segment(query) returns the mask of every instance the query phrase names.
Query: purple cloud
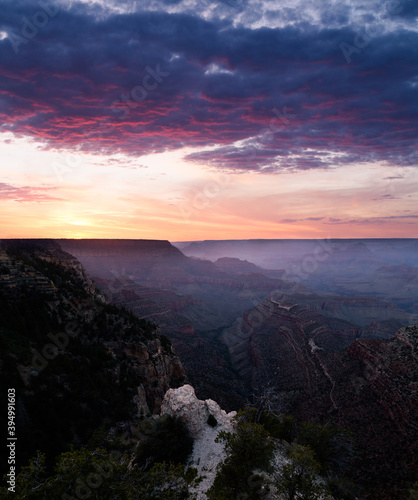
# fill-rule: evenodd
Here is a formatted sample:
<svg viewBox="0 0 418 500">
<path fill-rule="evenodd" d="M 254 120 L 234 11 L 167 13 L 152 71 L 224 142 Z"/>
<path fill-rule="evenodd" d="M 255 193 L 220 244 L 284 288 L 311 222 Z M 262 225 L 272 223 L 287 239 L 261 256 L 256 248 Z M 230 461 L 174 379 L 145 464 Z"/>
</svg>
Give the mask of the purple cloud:
<svg viewBox="0 0 418 500">
<path fill-rule="evenodd" d="M 3 130 L 33 137 L 45 143 L 46 147 L 71 148 L 77 145 L 86 151 L 137 155 L 176 149 L 186 146 L 203 149 L 186 157 L 193 162 L 210 163 L 212 167 L 237 171 L 280 172 L 330 168 L 367 161 L 382 161 L 394 166 L 417 164 L 415 125 L 418 121 L 416 101 L 416 52 L 418 33 L 407 27 L 416 14 L 415 4 L 405 0 L 399 20 L 404 22 L 403 29 L 380 30 L 352 64 L 347 64 L 339 46 L 342 41 L 355 39 L 357 27 L 350 21 L 352 14 L 347 4 L 331 13 L 324 10 L 319 25 L 303 22 L 295 9 L 289 9 L 287 26 L 252 28 L 244 26 L 249 14 L 243 1 L 239 8 L 244 24 L 235 25 L 225 17 L 233 6 L 219 4 L 219 16 L 200 17 L 197 3 L 185 13 L 180 10 L 181 2 L 155 2 L 153 11 L 138 11 L 122 14 L 112 13 L 78 3 L 60 10 L 35 36 L 20 43 L 15 54 L 16 42 L 23 36 L 22 17 L 31 20 L 40 5 L 31 1 L 9 2 L 2 7 L 1 32 L 9 34 L 0 40 L 0 116 Z M 178 7 L 178 13 L 167 13 L 167 4 Z M 216 146 L 212 151 L 202 151 L 206 146 Z"/>
</svg>

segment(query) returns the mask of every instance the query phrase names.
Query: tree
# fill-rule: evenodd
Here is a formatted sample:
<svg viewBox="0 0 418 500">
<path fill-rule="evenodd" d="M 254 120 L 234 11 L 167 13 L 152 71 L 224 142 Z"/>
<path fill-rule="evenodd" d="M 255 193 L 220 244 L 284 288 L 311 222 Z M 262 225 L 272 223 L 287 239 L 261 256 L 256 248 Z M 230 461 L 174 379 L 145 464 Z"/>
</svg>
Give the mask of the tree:
<svg viewBox="0 0 418 500">
<path fill-rule="evenodd" d="M 139 446 L 136 457 L 137 463 L 141 465 L 162 462 L 170 462 L 176 464 L 185 464 L 189 455 L 193 449 L 193 440 L 186 427 L 181 420 L 166 415 L 157 420 L 155 427 L 155 431 L 144 440 Z"/>
<path fill-rule="evenodd" d="M 299 443 L 310 447 L 314 451 L 316 459 L 320 464 L 323 470 L 339 474 L 344 473 L 348 471 L 356 455 L 353 437 L 348 430 L 339 428 L 329 425 L 322 426 L 309 422 L 303 422 L 300 427 L 299 433 L 297 439 Z"/>
<path fill-rule="evenodd" d="M 267 469 L 271 460 L 275 446 L 262 426 L 258 424 L 244 421 L 237 424 L 236 433 L 221 431 L 216 440 L 225 442 L 225 450 L 227 454 L 225 461 L 221 464 L 213 485 L 207 493 L 210 500 L 227 500 L 245 495 L 241 498 L 254 499 L 260 499 L 260 491 L 263 486 L 263 480 L 261 476 L 253 473 L 254 469 Z"/>
<path fill-rule="evenodd" d="M 418 482 L 413 485 L 412 489 L 409 490 L 409 499 L 407 500 L 418 500 Z"/>
<path fill-rule="evenodd" d="M 41 499 L 46 498 L 47 482 L 45 459 L 45 455 L 38 451 L 35 457 L 31 459 L 27 466 L 22 467 L 21 471 L 17 477 L 16 484 L 16 491 L 13 495 L 14 498 L 24 498 L 30 500 Z M 7 487 L 3 489 L 6 497 Z M 2 492 L 1 487 L 0 492 Z"/>
<path fill-rule="evenodd" d="M 289 462 L 284 465 L 278 472 L 275 484 L 277 491 L 285 495 L 288 500 L 316 500 L 325 494 L 325 488 L 322 483 L 318 480 L 318 474 L 320 470 L 320 464 L 316 461 L 314 453 L 309 447 L 296 444 L 292 444 L 290 448 L 289 457 Z"/>
<path fill-rule="evenodd" d="M 260 423 L 261 416 L 265 411 L 277 417 L 280 415 L 280 411 L 282 407 L 282 401 L 280 396 L 277 391 L 272 382 L 268 382 L 267 384 L 261 388 L 256 388 L 251 394 L 251 402 L 248 402 L 248 406 L 254 408 L 256 411 L 255 422 Z"/>
<path fill-rule="evenodd" d="M 112 459 L 112 454 L 103 449 L 90 450 L 83 448 L 61 454 L 58 458 L 52 475 L 46 475 L 45 456 L 39 453 L 19 474 L 16 481 L 17 486 L 16 493 L 12 495 L 14 499 L 37 500 L 108 500 L 129 500 L 133 498 L 139 498 L 143 500 L 181 500 L 190 498 L 188 487 L 195 478 L 194 471 L 185 471 L 184 466 L 164 463 L 156 463 L 147 472 L 143 468 L 132 466 L 129 455 L 119 455 L 118 460 Z M 0 493 L 7 493 L 7 488 L 1 488 Z"/>
</svg>

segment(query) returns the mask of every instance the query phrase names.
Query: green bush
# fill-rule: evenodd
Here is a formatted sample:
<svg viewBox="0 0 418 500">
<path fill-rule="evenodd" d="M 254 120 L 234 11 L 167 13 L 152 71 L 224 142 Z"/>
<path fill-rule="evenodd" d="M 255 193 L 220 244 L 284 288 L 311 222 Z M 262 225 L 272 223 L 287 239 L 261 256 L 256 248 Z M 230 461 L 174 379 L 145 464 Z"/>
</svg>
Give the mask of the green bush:
<svg viewBox="0 0 418 500">
<path fill-rule="evenodd" d="M 295 443 L 290 446 L 289 455 L 290 461 L 286 464 L 278 471 L 275 485 L 278 491 L 283 494 L 289 499 L 297 498 L 303 500 L 319 500 L 325 493 L 325 486 L 317 480 L 317 476 L 320 470 L 320 464 L 316 461 L 314 452 L 307 446 L 303 446 Z"/>
<path fill-rule="evenodd" d="M 413 485 L 412 490 L 411 488 L 409 492 L 409 496 L 408 500 L 418 500 L 418 482 Z"/>
<path fill-rule="evenodd" d="M 263 411 L 260 418 L 260 423 L 268 432 L 273 438 L 284 440 L 290 443 L 294 440 L 297 434 L 297 429 L 298 423 L 295 417 L 291 415 L 279 415 L 277 416 L 267 411 Z"/>
<path fill-rule="evenodd" d="M 193 448 L 193 440 L 184 424 L 179 420 L 167 415 L 166 415 L 157 420 L 153 433 L 146 438 L 140 445 L 136 454 L 136 460 L 140 465 L 151 464 L 159 462 L 167 462 L 177 464 L 185 464 Z"/>
<path fill-rule="evenodd" d="M 281 439 L 286 441 L 291 442 L 296 438 L 298 431 L 298 422 L 296 418 L 291 415 L 287 415 L 283 414 L 277 415 L 264 409 L 261 413 L 257 408 L 246 407 L 242 410 L 239 410 L 236 417 L 237 421 L 244 422 L 258 423 L 263 426 L 265 430 L 269 433 L 269 435 L 277 439 Z"/>
<path fill-rule="evenodd" d="M 232 433 L 221 431 L 218 436 L 217 441 L 221 441 L 225 442 L 225 450 L 228 455 L 226 459 L 220 466 L 213 485 L 207 493 L 210 500 L 227 500 L 235 498 L 239 495 L 248 495 L 244 497 L 255 500 L 260 498 L 260 490 L 263 486 L 262 478 L 253 474 L 253 469 L 268 469 L 274 450 L 274 444 L 270 441 L 267 433 L 261 425 L 255 423 L 245 422 L 238 422 L 236 432 Z"/>
<path fill-rule="evenodd" d="M 192 470 L 184 471 L 184 467 L 164 463 L 156 464 L 147 471 L 129 466 L 129 457 L 119 454 L 117 459 L 105 450 L 101 449 L 90 450 L 82 448 L 64 453 L 57 458 L 53 473 L 48 475 L 44 455 L 40 453 L 31 460 L 28 466 L 23 467 L 16 481 L 16 492 L 9 495 L 13 499 L 38 500 L 73 500 L 81 498 L 88 498 L 92 500 L 130 500 L 135 497 L 144 500 L 160 499 L 169 500 L 181 500 L 189 498 L 188 485 L 195 480 L 196 472 Z M 0 496 L 8 497 L 7 487 L 0 487 Z"/>
<path fill-rule="evenodd" d="M 314 451 L 316 459 L 320 464 L 323 470 L 329 472 L 343 473 L 349 470 L 352 462 L 356 456 L 353 438 L 349 431 L 329 425 L 322 426 L 309 422 L 303 422 L 300 427 L 297 441 L 302 444 L 309 446 Z"/>
</svg>

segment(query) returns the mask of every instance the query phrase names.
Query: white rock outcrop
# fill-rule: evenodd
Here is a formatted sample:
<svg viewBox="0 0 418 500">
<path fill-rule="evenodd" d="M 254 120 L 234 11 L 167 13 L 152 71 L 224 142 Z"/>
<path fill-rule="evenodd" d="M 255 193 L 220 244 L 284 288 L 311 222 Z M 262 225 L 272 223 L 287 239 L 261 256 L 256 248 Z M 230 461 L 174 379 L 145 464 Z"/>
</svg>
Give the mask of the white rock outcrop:
<svg viewBox="0 0 418 500">
<path fill-rule="evenodd" d="M 214 400 L 198 401 L 193 386 L 185 385 L 177 389 L 169 389 L 164 398 L 161 408 L 161 415 L 167 414 L 179 419 L 184 423 L 194 440 L 193 453 L 189 460 L 189 465 L 196 468 L 202 480 L 194 491 L 198 500 L 203 500 L 207 498 L 205 492 L 212 486 L 216 473 L 216 467 L 225 458 L 224 447 L 223 443 L 216 443 L 215 440 L 220 430 L 233 431 L 233 424 L 232 420 L 236 412 L 225 413 Z M 208 424 L 209 414 L 217 420 L 217 425 L 213 427 Z"/>
<path fill-rule="evenodd" d="M 217 423 L 215 428 L 217 433 L 221 430 L 232 431 L 232 418 L 236 415 L 236 411 L 228 414 L 223 410 L 219 406 L 216 402 L 210 399 L 204 401 L 198 400 L 193 387 L 189 385 L 185 385 L 177 389 L 169 389 L 166 393 L 161 408 L 161 415 L 169 415 L 182 421 L 185 425 L 194 439 L 198 439 L 211 426 L 207 423 L 210 414 L 216 419 Z"/>
<path fill-rule="evenodd" d="M 200 480 L 198 484 L 189 490 L 197 500 L 207 500 L 206 493 L 213 483 L 217 472 L 217 465 L 227 457 L 224 451 L 224 444 L 220 442 L 216 443 L 215 439 L 220 431 L 234 432 L 233 418 L 237 412 L 225 413 L 214 400 L 198 401 L 193 386 L 185 385 L 177 389 L 169 389 L 165 395 L 161 408 L 161 416 L 166 414 L 179 419 L 185 424 L 194 440 L 193 452 L 187 464 L 197 469 Z M 285 446 L 281 445 L 276 447 L 271 464 L 274 470 L 274 474 L 269 474 L 265 471 L 257 470 L 252 471 L 262 477 L 270 489 L 261 497 L 267 500 L 285 500 L 285 497 L 278 493 L 274 485 L 277 478 L 277 472 L 290 461 L 286 455 Z M 213 427 L 207 423 L 210 414 L 217 419 L 217 425 Z M 320 500 L 331 500 L 330 495 L 320 496 Z M 317 482 L 325 484 L 323 478 L 318 477 Z"/>
</svg>

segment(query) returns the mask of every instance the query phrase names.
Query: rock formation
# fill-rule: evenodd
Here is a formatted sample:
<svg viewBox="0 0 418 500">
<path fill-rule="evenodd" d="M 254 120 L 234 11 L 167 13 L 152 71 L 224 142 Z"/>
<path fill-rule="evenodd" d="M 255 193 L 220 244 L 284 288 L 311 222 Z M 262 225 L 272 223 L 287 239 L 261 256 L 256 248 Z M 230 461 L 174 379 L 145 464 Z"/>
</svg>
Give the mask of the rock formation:
<svg viewBox="0 0 418 500">
<path fill-rule="evenodd" d="M 52 454 L 61 451 L 63 445 L 86 443 L 92 432 L 106 421 L 119 421 L 133 419 L 148 413 L 158 414 L 167 389 L 182 385 L 187 381 L 184 370 L 168 339 L 160 337 L 155 325 L 139 319 L 127 310 L 108 304 L 103 296 L 95 290 L 93 282 L 77 259 L 62 250 L 58 244 L 49 240 L 2 240 L 0 246 L 0 372 L 2 385 L 16 388 L 20 422 L 21 461 L 28 460 L 37 448 Z"/>
<path fill-rule="evenodd" d="M 191 435 L 195 439 L 201 438 L 205 430 L 212 425 L 207 423 L 211 414 L 216 420 L 215 426 L 218 433 L 221 430 L 232 430 L 232 419 L 236 414 L 236 412 L 225 413 L 215 401 L 209 399 L 204 401 L 198 400 L 193 387 L 188 384 L 176 389 L 169 389 L 165 395 L 161 408 L 161 415 L 166 414 L 179 419 L 185 424 Z"/>
<path fill-rule="evenodd" d="M 241 407 L 247 395 L 242 382 L 231 369 L 227 347 L 219 341 L 220 329 L 230 325 L 244 310 L 265 299 L 271 291 L 279 289 L 285 292 L 292 286 L 279 279 L 259 274 L 240 274 L 228 273 L 208 261 L 186 257 L 176 248 L 166 241 L 122 240 L 56 240 L 63 249 L 72 253 L 81 261 L 97 285 L 110 302 L 127 308 L 140 318 L 152 321 L 159 325 L 161 332 L 171 340 L 199 397 L 203 399 L 214 398 L 227 410 Z"/>
<path fill-rule="evenodd" d="M 366 452 L 357 465 L 361 482 L 371 488 L 378 497 L 384 499 L 403 498 L 399 491 L 410 486 L 417 474 L 416 463 L 418 436 L 418 325 L 400 329 L 394 338 L 383 340 L 354 338 L 360 331 L 351 331 L 344 322 L 330 324 L 325 328 L 326 322 L 315 320 L 315 314 L 295 305 L 275 304 L 269 301 L 246 313 L 242 321 L 224 333 L 225 340 L 229 344 L 234 365 L 253 387 L 274 386 L 281 397 L 284 410 L 303 420 L 308 420 L 323 424 L 330 422 L 350 429 L 354 434 L 360 449 Z"/>
<path fill-rule="evenodd" d="M 189 465 L 196 468 L 202 480 L 193 492 L 197 495 L 198 500 L 207 498 L 204 493 L 209 489 L 215 479 L 217 466 L 225 457 L 223 443 L 214 442 L 220 431 L 233 431 L 233 418 L 237 412 L 225 413 L 214 400 L 197 400 L 194 389 L 189 385 L 185 385 L 177 389 L 168 390 L 164 398 L 161 408 L 161 415 L 167 414 L 181 420 L 185 425 L 194 439 L 193 453 L 189 461 Z"/>
<path fill-rule="evenodd" d="M 225 257 L 245 259 L 266 269 L 285 269 L 285 277 L 321 292 L 333 293 L 354 297 L 371 297 L 389 301 L 418 318 L 418 239 L 320 239 L 312 240 L 237 240 L 189 242 L 178 246 L 186 256 L 214 260 Z"/>
</svg>

